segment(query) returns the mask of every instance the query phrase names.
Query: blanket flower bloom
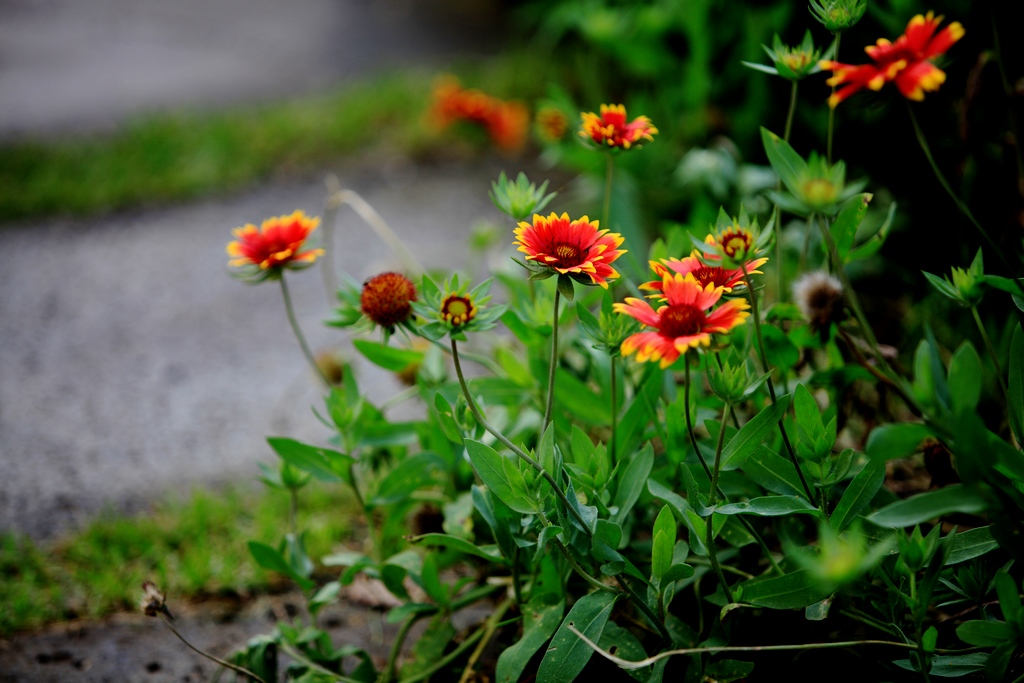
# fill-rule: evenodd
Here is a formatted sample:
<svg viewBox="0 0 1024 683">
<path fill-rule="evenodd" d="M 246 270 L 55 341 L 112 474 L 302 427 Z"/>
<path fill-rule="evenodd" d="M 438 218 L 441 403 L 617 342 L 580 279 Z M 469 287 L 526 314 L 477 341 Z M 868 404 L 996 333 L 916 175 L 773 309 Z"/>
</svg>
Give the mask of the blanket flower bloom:
<svg viewBox="0 0 1024 683">
<path fill-rule="evenodd" d="M 653 141 L 653 135 L 659 132 L 646 116 L 641 116 L 627 123 L 625 106 L 620 104 L 616 105 L 601 104 L 600 115 L 590 112 L 581 113 L 582 125 L 579 135 L 602 147 L 627 149 L 643 140 Z"/>
<path fill-rule="evenodd" d="M 547 218 L 534 214 L 532 223 L 520 222 L 515 231 L 517 249 L 526 254 L 526 259 L 561 275 L 567 275 L 584 284 L 595 284 L 607 289 L 608 280 L 619 277 L 619 273 L 610 265 L 627 250 L 618 249 L 625 239 L 619 234 L 599 229 L 599 221 L 590 221 L 586 215 L 573 221 L 566 212 L 559 216 L 553 212 Z"/>
<path fill-rule="evenodd" d="M 695 250 L 690 255 L 682 259 L 663 259 L 659 261 L 650 261 L 650 266 L 657 279 L 640 285 L 638 289 L 657 293 L 648 296 L 664 298 L 662 288 L 665 275 L 676 273 L 683 275 L 691 274 L 703 288 L 710 284 L 722 288 L 724 292 L 730 292 L 738 286 L 744 286 L 743 268 L 725 268 L 720 265 L 712 265 L 701 259 L 699 251 Z M 748 275 L 761 273 L 757 268 L 767 262 L 768 258 L 758 258 L 748 261 L 744 265 Z"/>
<path fill-rule="evenodd" d="M 229 262 L 230 267 L 254 267 L 265 276 L 277 275 L 284 268 L 300 269 L 309 266 L 320 256 L 324 254 L 324 250 L 319 248 L 302 251 L 306 241 L 319 224 L 320 219 L 306 216 L 303 211 L 298 210 L 289 215 L 267 218 L 258 229 L 253 223 L 234 229 L 232 234 L 238 239 L 229 243 L 226 248 L 227 254 L 233 257 Z"/>
<path fill-rule="evenodd" d="M 386 329 L 391 330 L 397 325 L 408 320 L 412 314 L 412 303 L 417 300 L 416 289 L 412 281 L 399 273 L 387 272 L 372 277 L 365 282 L 360 298 L 362 312 L 368 319 Z"/>
<path fill-rule="evenodd" d="M 829 104 L 833 108 L 851 95 L 864 88 L 879 91 L 887 82 L 894 82 L 904 97 L 917 101 L 923 100 L 925 92 L 937 91 L 946 78 L 945 73 L 932 63 L 932 59 L 943 54 L 964 35 L 965 31 L 960 22 L 953 22 L 936 34 L 937 29 L 943 18 L 930 12 L 926 15 L 917 15 L 910 20 L 904 34 L 892 42 L 880 38 L 875 45 L 866 47 L 865 51 L 875 63 L 860 65 L 851 65 L 829 60 L 820 62 L 821 69 L 833 71 L 833 76 L 826 82 L 832 86 L 844 86 L 830 97 Z"/>
<path fill-rule="evenodd" d="M 523 103 L 515 101 L 504 101 L 476 89 L 464 89 L 456 78 L 447 75 L 435 82 L 431 116 L 437 128 L 442 129 L 461 121 L 476 125 L 487 132 L 495 146 L 504 151 L 513 152 L 519 150 L 525 142 L 529 127 L 529 112 Z"/>
<path fill-rule="evenodd" d="M 665 296 L 665 304 L 656 310 L 646 301 L 628 297 L 624 303 L 616 303 L 613 308 L 617 312 L 630 316 L 654 330 L 642 331 L 627 338 L 622 344 L 622 355 L 629 355 L 635 352 L 637 362 L 660 361 L 661 368 L 667 368 L 689 349 L 710 345 L 712 334 L 726 332 L 743 322 L 749 315 L 747 301 L 740 299 L 731 300 L 708 313 L 721 297 L 725 289 L 709 284 L 703 287 L 691 274 L 667 273 L 663 276 L 662 289 Z"/>
</svg>

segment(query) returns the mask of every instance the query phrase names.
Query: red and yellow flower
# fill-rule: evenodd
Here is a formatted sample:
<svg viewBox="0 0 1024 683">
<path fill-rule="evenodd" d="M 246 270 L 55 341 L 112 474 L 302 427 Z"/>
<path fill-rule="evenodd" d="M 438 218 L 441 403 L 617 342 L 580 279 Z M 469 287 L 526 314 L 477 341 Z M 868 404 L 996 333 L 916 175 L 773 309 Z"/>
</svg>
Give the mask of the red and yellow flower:
<svg viewBox="0 0 1024 683">
<path fill-rule="evenodd" d="M 965 34 L 965 30 L 959 22 L 953 22 L 936 34 L 937 29 L 943 18 L 930 12 L 926 15 L 916 15 L 908 24 L 904 34 L 892 42 L 880 38 L 875 45 L 866 47 L 865 51 L 874 63 L 861 65 L 851 65 L 829 60 L 820 62 L 821 69 L 833 71 L 833 76 L 826 82 L 832 86 L 844 86 L 830 97 L 829 103 L 832 108 L 861 89 L 880 90 L 886 83 L 894 82 L 904 97 L 917 101 L 923 100 L 925 92 L 936 91 L 945 80 L 945 73 L 933 64 L 931 60 L 944 53 Z"/>
<path fill-rule="evenodd" d="M 744 278 L 743 268 L 730 269 L 708 263 L 700 258 L 700 253 L 696 249 L 690 255 L 682 259 L 663 259 L 659 261 L 650 261 L 650 266 L 657 279 L 640 285 L 639 289 L 658 293 L 649 296 L 663 298 L 662 286 L 665 275 L 676 273 L 684 276 L 691 274 L 703 288 L 709 285 L 722 288 L 726 292 L 731 292 L 734 287 L 742 286 Z M 747 261 L 744 265 L 747 275 L 762 273 L 757 268 L 767 262 L 767 257 Z"/>
<path fill-rule="evenodd" d="M 599 221 L 591 221 L 585 216 L 573 221 L 566 212 L 559 216 L 553 212 L 546 218 L 535 213 L 532 223 L 520 222 L 514 232 L 519 252 L 525 253 L 527 260 L 587 284 L 596 284 L 607 289 L 608 280 L 619 277 L 618 272 L 610 265 L 620 256 L 627 252 L 618 248 L 625 241 L 620 234 L 599 229 Z"/>
<path fill-rule="evenodd" d="M 646 330 L 628 337 L 621 345 L 622 355 L 636 353 L 637 362 L 659 361 L 662 368 L 668 367 L 689 349 L 710 345 L 712 334 L 726 332 L 743 322 L 749 315 L 747 301 L 740 299 L 733 299 L 708 312 L 721 298 L 724 288 L 709 284 L 703 287 L 691 274 L 665 273 L 661 287 L 666 303 L 656 310 L 646 301 L 628 297 L 624 303 L 616 303 L 613 308 L 616 312 L 628 315 L 654 330 Z"/>
<path fill-rule="evenodd" d="M 370 278 L 364 283 L 360 298 L 361 309 L 363 314 L 374 323 L 388 330 L 408 320 L 412 314 L 412 303 L 417 300 L 416 288 L 412 281 L 397 272 L 386 272 Z"/>
<path fill-rule="evenodd" d="M 456 78 L 448 76 L 438 80 L 434 88 L 431 115 L 435 125 L 441 129 L 460 121 L 477 125 L 484 129 L 497 147 L 506 151 L 519 150 L 525 142 L 529 126 L 529 111 L 523 103 L 516 101 L 504 101 L 476 89 L 464 89 Z"/>
<path fill-rule="evenodd" d="M 310 265 L 320 256 L 324 254 L 324 250 L 318 248 L 303 250 L 306 241 L 319 224 L 320 219 L 306 216 L 303 211 L 298 210 L 290 215 L 272 217 L 264 220 L 260 228 L 250 224 L 234 229 L 232 234 L 238 239 L 229 243 L 226 248 L 227 254 L 233 257 L 228 266 L 235 267 L 255 266 L 262 271 L 279 271 L 285 267 L 300 268 Z"/>
<path fill-rule="evenodd" d="M 600 115 L 590 112 L 581 113 L 582 125 L 579 135 L 602 147 L 627 149 L 643 140 L 651 141 L 658 131 L 646 116 L 641 116 L 627 123 L 625 105 L 609 105 L 601 104 Z"/>
</svg>

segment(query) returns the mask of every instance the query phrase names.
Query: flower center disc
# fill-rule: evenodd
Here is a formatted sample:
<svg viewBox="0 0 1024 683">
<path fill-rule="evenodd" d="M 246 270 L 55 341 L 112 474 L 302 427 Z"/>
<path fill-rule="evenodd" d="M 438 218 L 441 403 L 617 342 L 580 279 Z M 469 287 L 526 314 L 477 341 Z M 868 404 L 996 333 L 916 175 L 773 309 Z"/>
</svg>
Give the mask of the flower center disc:
<svg viewBox="0 0 1024 683">
<path fill-rule="evenodd" d="M 691 305 L 673 305 L 662 311 L 660 317 L 660 332 L 664 337 L 672 338 L 698 334 L 706 321 L 706 317 L 703 311 Z"/>
<path fill-rule="evenodd" d="M 717 287 L 722 286 L 726 286 L 730 279 L 730 273 L 723 268 L 703 266 L 691 272 L 694 277 L 701 285 L 706 287 L 709 284 L 713 284 Z"/>
<path fill-rule="evenodd" d="M 471 314 L 472 306 L 470 301 L 466 298 L 458 296 L 450 296 L 443 302 L 442 309 L 442 317 L 455 326 L 460 326 L 468 322 L 472 316 Z"/>
<path fill-rule="evenodd" d="M 566 267 L 570 267 L 579 265 L 581 260 L 581 251 L 574 245 L 563 243 L 555 244 L 554 250 L 554 254 L 559 260 L 559 265 Z"/>
</svg>

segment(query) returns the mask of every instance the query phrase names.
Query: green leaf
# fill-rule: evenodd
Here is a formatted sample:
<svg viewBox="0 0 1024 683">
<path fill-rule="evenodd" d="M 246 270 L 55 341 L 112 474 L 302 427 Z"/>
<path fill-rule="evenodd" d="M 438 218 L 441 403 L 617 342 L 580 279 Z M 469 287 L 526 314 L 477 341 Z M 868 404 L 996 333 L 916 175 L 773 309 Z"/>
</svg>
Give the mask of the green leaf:
<svg viewBox="0 0 1024 683">
<path fill-rule="evenodd" d="M 677 522 L 669 506 L 665 504 L 660 511 L 653 528 L 651 576 L 653 580 L 658 581 L 671 569 L 677 530 Z"/>
<path fill-rule="evenodd" d="M 1018 426 L 1024 426 L 1024 331 L 1019 323 L 1013 333 L 1010 349 L 1008 384 L 1008 397 L 1009 409 L 1017 418 Z"/>
<path fill-rule="evenodd" d="M 538 669 L 537 683 L 563 683 L 574 680 L 583 669 L 594 651 L 572 632 L 567 626 L 572 625 L 592 641 L 598 642 L 618 595 L 609 591 L 600 590 L 580 598 L 572 607 L 555 634 Z"/>
<path fill-rule="evenodd" d="M 562 621 L 565 607 L 564 600 L 553 604 L 548 604 L 545 599 L 550 597 L 542 594 L 539 599 L 534 598 L 529 601 L 523 611 L 523 634 L 519 641 L 504 650 L 498 658 L 495 679 L 498 683 L 515 683 L 520 680 L 522 674 L 530 660 L 543 644 L 549 640 Z"/>
<path fill-rule="evenodd" d="M 761 126 L 761 135 L 763 144 L 770 163 L 772 167 L 790 192 L 795 194 L 799 192 L 800 177 L 807 165 L 803 158 L 784 140 Z"/>
<path fill-rule="evenodd" d="M 975 488 L 967 488 L 960 484 L 955 484 L 936 491 L 926 492 L 891 504 L 878 510 L 866 518 L 870 521 L 882 527 L 900 528 L 914 525 L 955 512 L 975 514 L 985 511 L 989 506 L 988 501 Z"/>
<path fill-rule="evenodd" d="M 830 229 L 840 258 L 844 262 L 848 262 L 848 255 L 853 245 L 857 230 L 867 211 L 868 205 L 872 198 L 872 193 L 862 193 L 852 197 L 844 203 Z"/>
<path fill-rule="evenodd" d="M 1007 624 L 1022 626 L 1022 615 L 1024 615 L 1017 586 L 1012 578 L 1005 570 L 1001 570 L 996 575 L 993 582 L 995 586 L 1000 608 Z"/>
<path fill-rule="evenodd" d="M 337 581 L 330 581 L 319 589 L 315 595 L 309 601 L 308 606 L 311 613 L 315 616 L 319 611 L 323 607 L 335 601 L 340 593 L 341 584 Z"/>
<path fill-rule="evenodd" d="M 646 658 L 647 654 L 640 642 L 628 629 L 618 626 L 614 621 L 610 621 L 606 624 L 598 645 L 602 650 L 614 652 L 619 657 L 631 661 L 638 661 Z M 650 666 L 635 670 L 626 670 L 626 673 L 642 683 L 650 683 Z"/>
<path fill-rule="evenodd" d="M 622 473 L 613 503 L 618 508 L 612 517 L 612 521 L 618 524 L 622 524 L 638 499 L 646 484 L 653 466 L 654 458 L 652 445 L 648 442 L 633 458 Z"/>
<path fill-rule="evenodd" d="M 1005 622 L 997 621 L 972 620 L 964 623 L 957 627 L 956 632 L 958 637 L 967 644 L 983 647 L 996 647 L 1015 639 L 1015 633 L 1012 627 Z"/>
<path fill-rule="evenodd" d="M 883 485 L 885 476 L 885 461 L 881 458 L 874 458 L 868 462 L 862 470 L 858 473 L 847 487 L 832 513 L 830 519 L 833 530 L 838 533 L 844 530 L 867 505 Z"/>
<path fill-rule="evenodd" d="M 714 509 L 715 513 L 725 515 L 748 514 L 760 516 L 779 516 L 800 513 L 806 513 L 821 516 L 820 510 L 800 496 L 770 496 L 754 498 L 749 501 L 719 505 Z"/>
<path fill-rule="evenodd" d="M 424 356 L 424 352 L 407 349 L 402 349 L 388 346 L 362 339 L 355 339 L 352 343 L 357 350 L 372 363 L 392 372 L 398 372 L 414 364 L 421 363 Z"/>
<path fill-rule="evenodd" d="M 572 302 L 574 298 L 574 288 L 573 281 L 567 274 L 559 274 L 557 281 L 557 289 L 568 302 Z"/>
<path fill-rule="evenodd" d="M 958 290 L 944 278 L 938 276 L 928 272 L 922 271 L 922 273 L 931 285 L 940 293 L 952 300 L 963 305 L 964 302 Z"/>
<path fill-rule="evenodd" d="M 989 659 L 988 653 L 972 653 L 967 655 L 951 656 L 934 656 L 930 658 L 931 668 L 928 674 L 939 677 L 961 677 L 984 669 Z M 919 672 L 917 666 L 908 659 L 895 660 L 893 664 L 909 671 Z"/>
<path fill-rule="evenodd" d="M 350 467 L 353 460 L 350 456 L 330 449 L 321 448 L 302 443 L 293 439 L 278 437 L 269 437 L 267 442 L 282 460 L 299 469 L 309 473 L 320 480 L 330 482 L 350 482 Z"/>
<path fill-rule="evenodd" d="M 991 527 L 987 526 L 958 533 L 956 535 L 951 546 L 950 552 L 946 559 L 945 564 L 950 565 L 979 557 L 993 550 L 998 547 L 998 542 L 992 537 Z"/>
<path fill-rule="evenodd" d="M 436 557 L 434 553 L 429 552 L 424 555 L 420 576 L 420 584 L 429 598 L 439 605 L 445 607 L 449 604 L 449 595 L 447 586 L 442 584 L 439 576 Z"/>
<path fill-rule="evenodd" d="M 744 472 L 754 481 L 770 491 L 785 495 L 804 495 L 802 486 L 796 469 L 791 462 L 762 445 L 750 456 L 746 459 L 743 465 Z"/>
<path fill-rule="evenodd" d="M 577 418 L 582 422 L 593 425 L 604 426 L 610 423 L 610 405 L 607 399 L 597 394 L 585 383 L 581 381 L 573 374 L 560 367 L 556 370 L 556 405 L 562 410 Z"/>
<path fill-rule="evenodd" d="M 508 563 L 496 546 L 478 546 L 462 538 L 442 533 L 428 533 L 408 539 L 412 543 L 422 543 L 428 546 L 443 546 L 467 554 L 479 557 L 504 565 Z"/>
<path fill-rule="evenodd" d="M 466 438 L 465 443 L 470 460 L 481 479 L 492 493 L 513 510 L 523 513 L 536 513 L 538 503 L 529 495 L 523 475 L 513 463 L 511 468 L 505 465 L 506 458 L 497 453 L 494 449 L 478 441 Z"/>
<path fill-rule="evenodd" d="M 434 616 L 430 621 L 422 636 L 418 639 L 413 647 L 412 658 L 401 667 L 400 674 L 402 679 L 410 678 L 426 670 L 437 661 L 438 653 L 445 651 L 452 639 L 456 634 L 456 630 L 452 624 L 450 615 L 442 611 Z"/>
<path fill-rule="evenodd" d="M 803 569 L 781 576 L 771 576 L 750 580 L 740 584 L 742 588 L 742 601 L 775 609 L 788 609 L 803 608 L 816 603 L 829 596 L 833 592 L 807 570 Z"/>
<path fill-rule="evenodd" d="M 255 560 L 260 567 L 286 575 L 304 590 L 309 590 L 317 585 L 313 581 L 298 574 L 294 569 L 277 550 L 270 546 L 256 541 L 249 541 L 248 546 L 249 550 Z"/>
<path fill-rule="evenodd" d="M 710 663 L 705 669 L 705 680 L 714 681 L 717 683 L 730 683 L 746 678 L 753 671 L 755 664 L 752 662 L 725 659 Z"/>
<path fill-rule="evenodd" d="M 889 423 L 875 428 L 870 434 L 865 449 L 868 455 L 873 459 L 891 460 L 907 457 L 916 451 L 924 439 L 934 435 L 932 430 L 922 423 Z"/>
<path fill-rule="evenodd" d="M 511 527 L 518 528 L 521 516 L 516 514 L 498 498 L 497 500 L 490 490 L 474 484 L 471 490 L 471 495 L 474 507 L 489 527 L 496 543 L 505 558 L 511 560 L 518 550 L 517 546 L 512 534 Z"/>
<path fill-rule="evenodd" d="M 779 396 L 775 403 L 769 405 L 744 425 L 736 435 L 726 445 L 721 455 L 722 470 L 729 470 L 741 467 L 746 459 L 757 449 L 772 431 L 785 413 L 790 403 L 790 395 Z"/>
<path fill-rule="evenodd" d="M 403 460 L 380 481 L 373 496 L 367 501 L 368 505 L 377 506 L 393 504 L 406 500 L 416 490 L 434 482 L 434 474 L 445 470 L 446 464 L 439 456 L 431 453 L 422 453 Z"/>
<path fill-rule="evenodd" d="M 820 410 L 818 404 L 805 384 L 798 384 L 793 394 L 794 411 L 798 428 L 805 434 L 812 448 L 814 443 L 825 436 L 825 431 Z"/>
<path fill-rule="evenodd" d="M 955 413 L 968 412 L 974 412 L 981 397 L 982 385 L 982 366 L 980 358 L 970 342 L 964 342 L 958 349 L 951 359 L 948 378 L 952 407 Z"/>
<path fill-rule="evenodd" d="M 434 399 L 434 404 L 435 414 L 438 423 L 447 439 L 456 444 L 462 444 L 463 440 L 462 432 L 455 420 L 454 414 L 454 410 L 446 398 L 440 392 L 436 392 Z"/>
<path fill-rule="evenodd" d="M 851 250 L 847 257 L 847 262 L 869 258 L 875 254 L 884 244 L 894 220 L 897 204 L 891 203 L 884 221 L 877 232 L 861 244 Z"/>
</svg>

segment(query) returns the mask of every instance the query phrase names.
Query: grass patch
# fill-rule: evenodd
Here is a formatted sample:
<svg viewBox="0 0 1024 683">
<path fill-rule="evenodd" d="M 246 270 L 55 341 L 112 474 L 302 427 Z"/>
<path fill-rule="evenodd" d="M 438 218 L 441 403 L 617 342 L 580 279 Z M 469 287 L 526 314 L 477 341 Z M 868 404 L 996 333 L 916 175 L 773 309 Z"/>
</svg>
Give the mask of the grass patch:
<svg viewBox="0 0 1024 683">
<path fill-rule="evenodd" d="M 101 617 L 116 611 L 137 609 L 143 580 L 152 580 L 164 589 L 172 602 L 218 594 L 243 594 L 268 588 L 280 579 L 260 569 L 248 554 L 247 541 L 256 540 L 276 546 L 283 533 L 289 505 L 287 496 L 279 491 L 227 489 L 219 491 L 196 491 L 186 500 L 170 500 L 157 506 L 151 514 L 135 517 L 106 516 L 94 521 L 82 531 L 44 547 L 7 534 L 0 538 L 0 636 L 66 619 Z M 355 507 L 349 495 L 335 488 L 312 485 L 300 491 L 299 528 L 306 530 L 307 548 L 312 558 L 319 558 L 352 534 Z"/>
<path fill-rule="evenodd" d="M 413 156 L 439 143 L 423 123 L 434 73 L 412 71 L 373 78 L 326 95 L 268 105 L 215 112 L 199 112 L 147 116 L 129 123 L 115 134 L 62 140 L 29 140 L 0 144 L 0 222 L 57 214 L 82 216 L 139 205 L 182 200 L 238 188 L 272 175 L 307 172 L 360 150 L 382 145 Z M 541 94 L 542 80 L 523 78 L 524 73 L 538 72 L 537 58 L 528 54 L 510 54 L 453 69 L 464 82 L 503 97 L 533 98 Z"/>
</svg>

